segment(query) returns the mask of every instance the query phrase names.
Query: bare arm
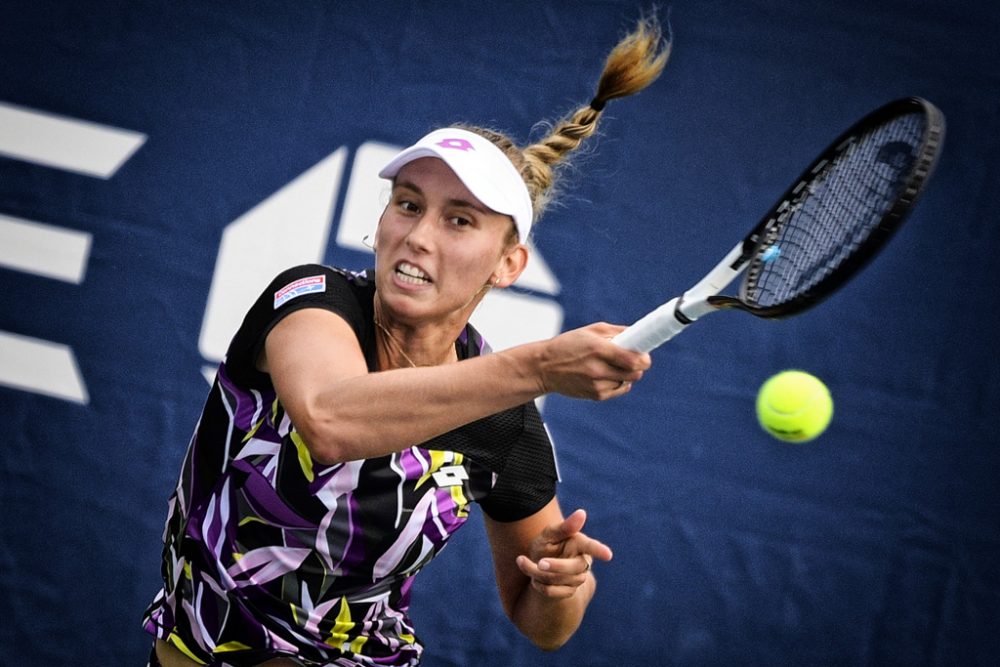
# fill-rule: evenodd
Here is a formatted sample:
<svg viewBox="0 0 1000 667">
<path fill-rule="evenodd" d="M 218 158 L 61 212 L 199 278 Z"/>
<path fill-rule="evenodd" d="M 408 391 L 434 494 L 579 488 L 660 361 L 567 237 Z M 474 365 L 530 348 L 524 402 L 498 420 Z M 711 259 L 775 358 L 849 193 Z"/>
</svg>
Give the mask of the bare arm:
<svg viewBox="0 0 1000 667">
<path fill-rule="evenodd" d="M 606 340 L 623 328 L 599 323 L 551 339 L 451 364 L 368 373 L 362 351 L 350 326 L 339 316 L 323 309 L 304 309 L 286 316 L 268 335 L 259 368 L 270 374 L 280 400 L 314 459 L 323 463 L 376 457 L 407 448 L 475 420 L 521 404 L 551 391 L 579 397 L 601 400 L 627 392 L 629 385 L 619 387 L 620 382 L 636 382 L 649 365 L 648 355 L 628 351 Z"/>
<path fill-rule="evenodd" d="M 521 632 L 542 650 L 553 650 L 563 645 L 579 627 L 586 609 L 596 589 L 596 582 L 590 567 L 593 559 L 610 560 L 612 556 L 610 548 L 580 532 L 586 520 L 586 514 L 580 509 L 564 519 L 554 497 L 542 510 L 523 520 L 507 523 L 485 519 L 493 554 L 496 579 L 502 604 L 507 615 Z"/>
</svg>

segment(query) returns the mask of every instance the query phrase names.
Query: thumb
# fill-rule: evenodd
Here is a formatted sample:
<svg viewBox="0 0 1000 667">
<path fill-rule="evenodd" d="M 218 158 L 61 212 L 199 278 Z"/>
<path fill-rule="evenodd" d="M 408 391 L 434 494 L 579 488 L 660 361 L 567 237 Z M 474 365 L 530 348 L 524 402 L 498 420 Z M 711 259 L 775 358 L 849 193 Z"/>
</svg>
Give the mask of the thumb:
<svg viewBox="0 0 1000 667">
<path fill-rule="evenodd" d="M 587 518 L 586 510 L 578 509 L 571 514 L 558 524 L 555 524 L 546 529 L 546 537 L 553 542 L 563 541 L 581 532 Z"/>
</svg>

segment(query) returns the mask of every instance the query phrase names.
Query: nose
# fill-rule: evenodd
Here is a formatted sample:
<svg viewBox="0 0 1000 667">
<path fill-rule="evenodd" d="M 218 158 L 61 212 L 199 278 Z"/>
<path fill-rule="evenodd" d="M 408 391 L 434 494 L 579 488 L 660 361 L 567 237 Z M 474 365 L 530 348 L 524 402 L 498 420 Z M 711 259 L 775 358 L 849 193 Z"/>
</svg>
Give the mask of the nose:
<svg viewBox="0 0 1000 667">
<path fill-rule="evenodd" d="M 426 252 L 433 247 L 433 235 L 439 215 L 435 212 L 431 211 L 425 211 L 419 218 L 414 221 L 406 235 L 405 241 L 408 247 L 417 252 Z"/>
</svg>

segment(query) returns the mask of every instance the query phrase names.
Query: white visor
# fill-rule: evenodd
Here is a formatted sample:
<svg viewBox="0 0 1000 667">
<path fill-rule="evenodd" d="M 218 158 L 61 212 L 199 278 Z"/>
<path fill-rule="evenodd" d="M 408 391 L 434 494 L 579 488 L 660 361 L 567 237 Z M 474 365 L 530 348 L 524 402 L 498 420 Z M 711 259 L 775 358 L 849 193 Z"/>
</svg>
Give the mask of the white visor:
<svg viewBox="0 0 1000 667">
<path fill-rule="evenodd" d="M 484 137 L 469 131 L 455 128 L 444 128 L 427 134 L 415 144 L 402 150 L 378 173 L 381 178 L 393 179 L 402 167 L 411 161 L 424 157 L 436 157 L 445 162 L 479 201 L 492 210 L 513 217 L 521 243 L 526 243 L 532 224 L 532 209 L 530 196 L 522 178 L 511 162 L 498 147 Z"/>
</svg>

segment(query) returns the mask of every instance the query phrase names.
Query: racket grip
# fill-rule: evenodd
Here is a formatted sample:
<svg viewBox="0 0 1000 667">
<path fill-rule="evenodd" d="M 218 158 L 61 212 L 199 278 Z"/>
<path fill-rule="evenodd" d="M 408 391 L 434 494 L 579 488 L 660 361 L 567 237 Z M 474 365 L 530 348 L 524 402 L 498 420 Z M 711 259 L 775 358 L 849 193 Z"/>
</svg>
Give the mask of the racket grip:
<svg viewBox="0 0 1000 667">
<path fill-rule="evenodd" d="M 648 352 L 658 347 L 676 335 L 688 325 L 675 317 L 676 307 L 681 297 L 677 297 L 652 311 L 614 337 L 612 341 L 623 347 L 641 352 Z"/>
</svg>

